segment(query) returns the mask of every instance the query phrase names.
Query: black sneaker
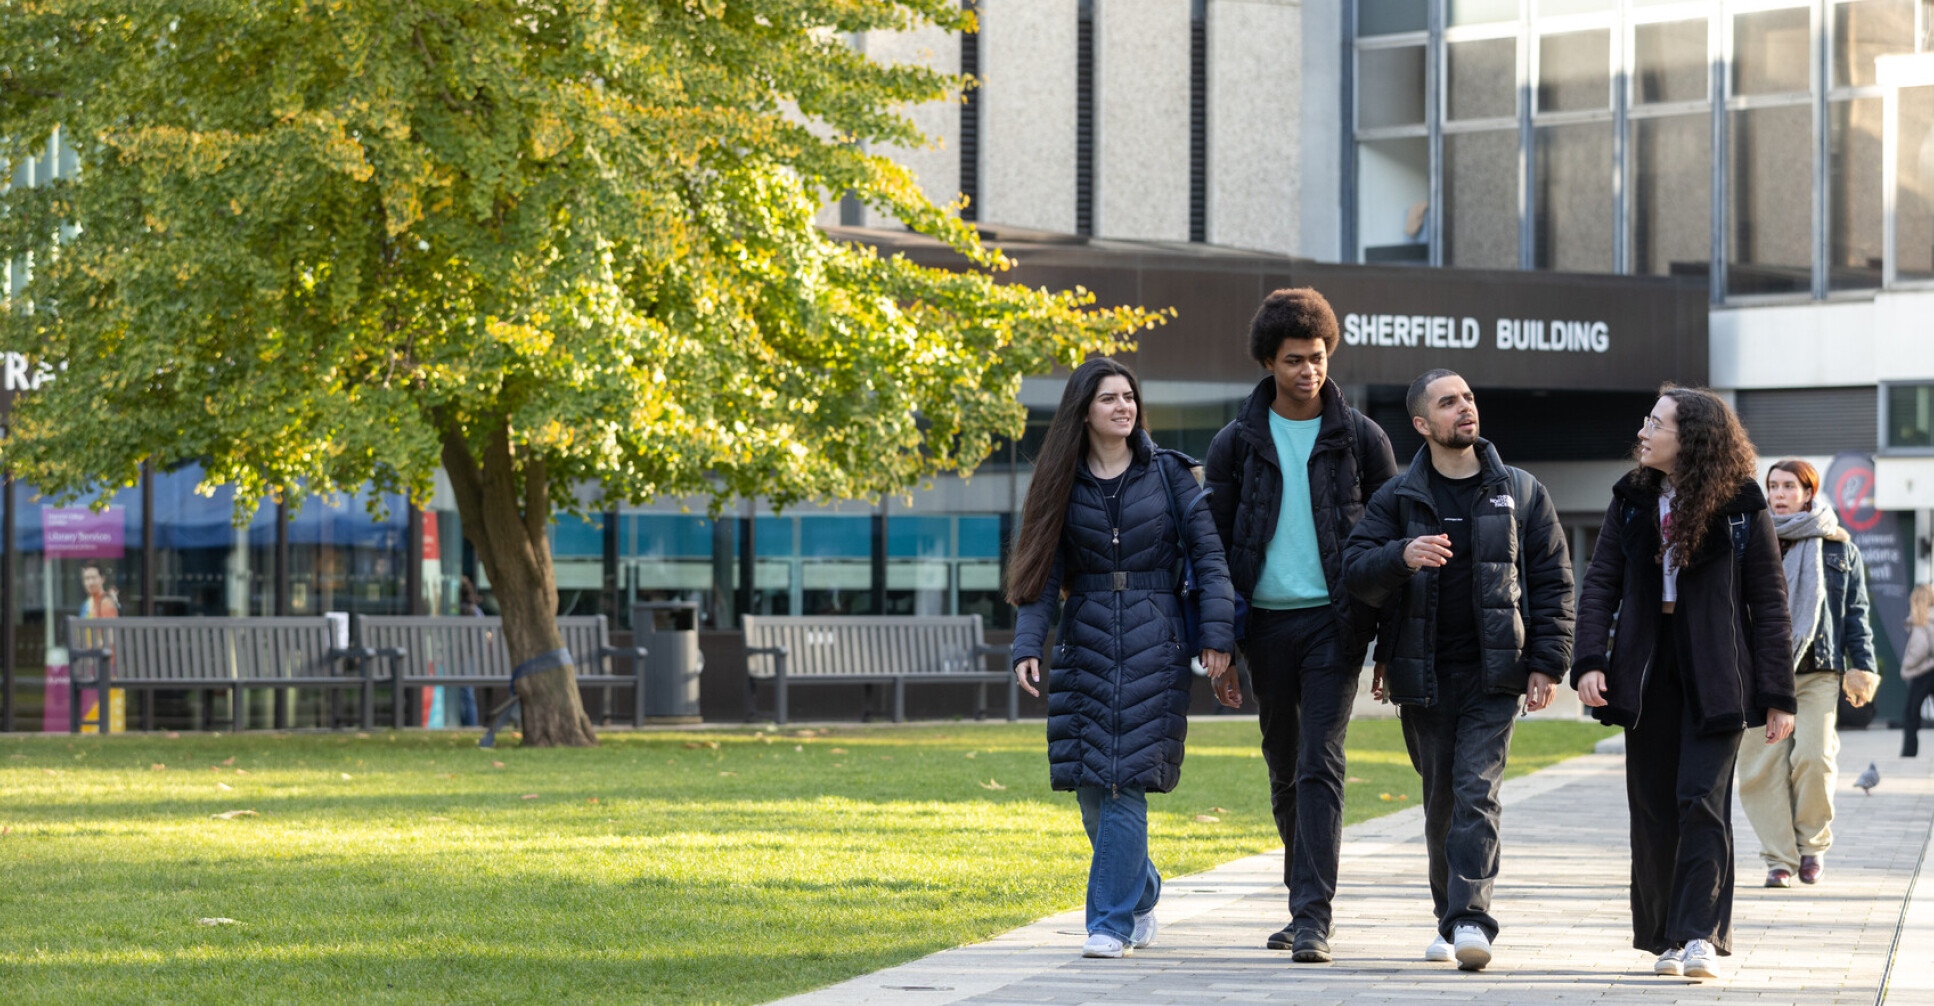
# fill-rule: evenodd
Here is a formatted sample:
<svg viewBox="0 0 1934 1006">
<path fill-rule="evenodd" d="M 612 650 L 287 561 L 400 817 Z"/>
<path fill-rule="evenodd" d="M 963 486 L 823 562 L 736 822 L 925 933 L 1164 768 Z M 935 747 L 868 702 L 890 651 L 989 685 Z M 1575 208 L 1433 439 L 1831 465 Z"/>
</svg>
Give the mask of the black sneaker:
<svg viewBox="0 0 1934 1006">
<path fill-rule="evenodd" d="M 1285 926 L 1284 928 L 1270 935 L 1265 942 L 1265 948 L 1273 950 L 1288 950 L 1292 948 L 1295 937 L 1293 926 Z"/>
<path fill-rule="evenodd" d="M 1301 963 L 1325 963 L 1331 961 L 1331 953 L 1327 940 L 1313 930 L 1305 929 L 1297 932 L 1293 944 L 1292 960 Z"/>
</svg>

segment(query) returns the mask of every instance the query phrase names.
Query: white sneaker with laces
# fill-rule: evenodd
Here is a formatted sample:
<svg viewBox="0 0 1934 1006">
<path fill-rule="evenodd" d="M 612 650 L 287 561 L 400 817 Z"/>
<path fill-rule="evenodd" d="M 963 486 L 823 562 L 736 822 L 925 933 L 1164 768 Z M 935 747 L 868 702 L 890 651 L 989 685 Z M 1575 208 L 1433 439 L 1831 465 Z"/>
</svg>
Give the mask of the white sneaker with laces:
<svg viewBox="0 0 1934 1006">
<path fill-rule="evenodd" d="M 1146 947 L 1152 944 L 1159 930 L 1159 924 L 1153 912 L 1146 913 L 1135 917 L 1135 924 L 1130 945 L 1132 949 L 1138 949 Z"/>
<path fill-rule="evenodd" d="M 1423 959 L 1428 962 L 1452 962 L 1455 958 L 1453 945 L 1439 933 L 1426 948 Z"/>
<path fill-rule="evenodd" d="M 1461 970 L 1476 971 L 1485 967 L 1492 960 L 1492 948 L 1489 940 L 1481 929 L 1474 925 L 1460 925 L 1455 928 L 1453 936 L 1454 951 Z"/>
<path fill-rule="evenodd" d="M 1083 948 L 1083 956 L 1087 958 L 1120 958 L 1132 955 L 1132 948 L 1116 937 L 1105 933 L 1095 933 L 1088 937 Z"/>
<path fill-rule="evenodd" d="M 1669 950 L 1660 954 L 1654 966 L 1654 974 L 1661 976 L 1680 976 L 1684 973 L 1683 962 L 1685 952 L 1683 948 Z"/>
<path fill-rule="evenodd" d="M 1693 940 L 1688 942 L 1684 952 L 1683 974 L 1688 977 L 1707 979 L 1717 978 L 1717 954 L 1710 942 L 1703 940 Z"/>
</svg>

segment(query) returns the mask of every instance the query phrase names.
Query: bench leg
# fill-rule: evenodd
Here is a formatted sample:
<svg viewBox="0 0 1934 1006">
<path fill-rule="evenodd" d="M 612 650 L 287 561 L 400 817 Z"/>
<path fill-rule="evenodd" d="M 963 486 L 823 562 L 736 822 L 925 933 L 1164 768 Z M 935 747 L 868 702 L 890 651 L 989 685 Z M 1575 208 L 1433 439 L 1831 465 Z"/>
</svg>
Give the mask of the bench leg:
<svg viewBox="0 0 1934 1006">
<path fill-rule="evenodd" d="M 213 706 L 213 690 L 204 688 L 199 690 L 199 697 L 202 714 L 201 718 L 200 729 L 204 731 L 212 730 L 212 725 L 214 721 Z"/>
<path fill-rule="evenodd" d="M 788 721 L 788 686 L 783 674 L 775 676 L 775 704 L 776 724 L 785 725 Z"/>
<path fill-rule="evenodd" d="M 366 731 L 373 728 L 375 693 L 375 684 L 373 678 L 366 676 L 362 685 L 362 697 L 360 715 L 361 724 Z M 331 729 L 339 728 L 339 724 L 331 723 Z"/>
<path fill-rule="evenodd" d="M 1018 680 L 1015 676 L 1009 675 L 1007 683 L 1008 693 L 1008 722 L 1017 722 L 1019 718 L 1018 713 L 1020 690 Z"/>
<path fill-rule="evenodd" d="M 984 721 L 987 717 L 987 685 L 983 682 L 977 686 L 978 695 L 975 721 Z"/>
<path fill-rule="evenodd" d="M 757 679 L 748 675 L 747 682 L 746 703 L 745 722 L 750 723 L 756 721 L 757 715 L 756 710 L 757 700 L 756 702 Z"/>
<path fill-rule="evenodd" d="M 75 668 L 70 665 L 69 674 L 69 709 L 70 733 L 78 735 L 81 731 L 82 689 L 75 673 Z"/>
<path fill-rule="evenodd" d="M 405 719 L 406 703 L 408 690 L 400 680 L 393 679 L 393 729 L 402 730 L 405 726 Z"/>
<path fill-rule="evenodd" d="M 239 682 L 230 687 L 231 699 L 231 725 L 234 732 L 242 732 L 248 730 L 248 717 L 245 702 L 245 694 L 242 686 Z"/>
<path fill-rule="evenodd" d="M 893 722 L 897 724 L 905 721 L 905 691 L 906 683 L 904 678 L 896 677 L 893 681 Z"/>
</svg>

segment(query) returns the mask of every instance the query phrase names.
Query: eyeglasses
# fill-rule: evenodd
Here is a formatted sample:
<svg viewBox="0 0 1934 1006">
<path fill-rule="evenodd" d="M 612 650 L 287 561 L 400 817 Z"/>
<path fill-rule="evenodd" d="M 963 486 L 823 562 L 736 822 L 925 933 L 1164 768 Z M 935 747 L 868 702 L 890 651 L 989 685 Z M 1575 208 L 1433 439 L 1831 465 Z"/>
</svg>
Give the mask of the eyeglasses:
<svg viewBox="0 0 1934 1006">
<path fill-rule="evenodd" d="M 1645 430 L 1649 432 L 1665 432 L 1674 433 L 1678 432 L 1676 428 L 1668 427 L 1663 426 L 1654 416 L 1648 415 L 1644 419 L 1642 425 Z"/>
</svg>

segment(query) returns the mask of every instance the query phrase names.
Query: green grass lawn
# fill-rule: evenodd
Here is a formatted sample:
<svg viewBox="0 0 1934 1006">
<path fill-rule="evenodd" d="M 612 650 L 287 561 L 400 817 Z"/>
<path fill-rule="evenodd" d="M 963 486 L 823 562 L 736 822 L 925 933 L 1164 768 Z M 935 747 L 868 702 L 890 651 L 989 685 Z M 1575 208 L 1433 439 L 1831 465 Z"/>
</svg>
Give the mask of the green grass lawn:
<svg viewBox="0 0 1934 1006">
<path fill-rule="evenodd" d="M 478 750 L 474 734 L 2 737 L 0 743 L 0 983 L 7 1006 L 43 1002 L 762 1002 L 979 939 L 1081 904 L 1088 853 L 1072 796 L 1048 790 L 1042 725 L 954 724 L 897 728 L 850 727 L 821 732 L 607 733 L 597 750 Z M 1151 799 L 1152 858 L 1168 877 L 1199 871 L 1276 844 L 1253 721 L 1195 724 L 1179 790 Z M 1352 724 L 1347 819 L 1353 822 L 1416 803 L 1419 790 L 1393 719 Z M 1589 723 L 1521 722 L 1510 770 L 1517 775 L 1586 751 L 1605 731 Z"/>
</svg>

